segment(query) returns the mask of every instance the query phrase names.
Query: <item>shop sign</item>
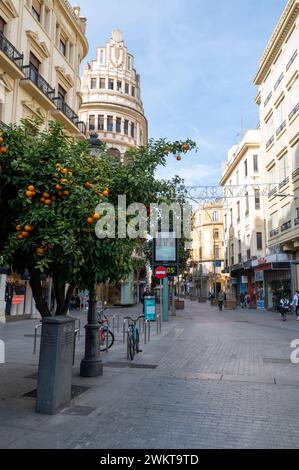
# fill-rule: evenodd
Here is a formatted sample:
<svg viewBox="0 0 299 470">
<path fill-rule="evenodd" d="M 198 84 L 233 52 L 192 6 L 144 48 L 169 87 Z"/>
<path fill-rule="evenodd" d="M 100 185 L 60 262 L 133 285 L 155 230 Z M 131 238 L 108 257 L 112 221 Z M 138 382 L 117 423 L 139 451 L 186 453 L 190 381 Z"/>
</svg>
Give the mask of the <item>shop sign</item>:
<svg viewBox="0 0 299 470">
<path fill-rule="evenodd" d="M 242 276 L 241 280 L 242 284 L 248 284 L 248 277 L 246 276 Z"/>
<path fill-rule="evenodd" d="M 263 282 L 264 280 L 264 271 L 258 271 L 256 272 L 255 273 L 255 281 L 258 282 Z"/>
<path fill-rule="evenodd" d="M 231 278 L 231 281 L 232 285 L 237 285 L 238 283 L 238 279 L 236 278 Z"/>
</svg>

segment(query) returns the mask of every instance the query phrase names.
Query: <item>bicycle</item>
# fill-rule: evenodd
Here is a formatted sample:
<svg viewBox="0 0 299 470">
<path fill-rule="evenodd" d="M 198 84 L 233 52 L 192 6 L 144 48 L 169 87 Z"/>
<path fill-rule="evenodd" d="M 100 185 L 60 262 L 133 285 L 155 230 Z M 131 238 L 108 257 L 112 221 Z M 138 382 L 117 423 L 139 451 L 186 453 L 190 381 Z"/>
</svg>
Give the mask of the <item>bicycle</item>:
<svg viewBox="0 0 299 470">
<path fill-rule="evenodd" d="M 135 355 L 143 351 L 139 349 L 140 340 L 139 331 L 137 325 L 137 321 L 138 323 L 139 319 L 144 318 L 144 315 L 140 315 L 137 319 L 134 319 L 130 317 L 125 317 L 124 320 L 128 320 L 130 322 L 128 326 L 127 337 L 127 356 L 130 360 L 134 360 Z"/>
<path fill-rule="evenodd" d="M 99 312 L 98 310 L 98 316 L 99 318 L 98 323 L 101 325 L 99 329 L 99 342 L 100 352 L 108 351 L 108 349 L 109 349 L 113 346 L 115 339 L 113 332 L 109 329 L 109 321 L 107 317 L 104 313 L 104 309 L 103 306 Z M 107 334 L 108 336 L 108 341 L 107 338 Z"/>
</svg>

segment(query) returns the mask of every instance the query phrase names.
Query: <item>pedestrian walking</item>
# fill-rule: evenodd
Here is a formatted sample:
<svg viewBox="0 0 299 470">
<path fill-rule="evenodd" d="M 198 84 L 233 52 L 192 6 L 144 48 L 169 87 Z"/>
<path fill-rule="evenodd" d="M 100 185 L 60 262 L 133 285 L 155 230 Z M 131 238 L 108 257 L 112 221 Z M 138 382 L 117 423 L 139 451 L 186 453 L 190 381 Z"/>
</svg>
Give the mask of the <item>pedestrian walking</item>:
<svg viewBox="0 0 299 470">
<path fill-rule="evenodd" d="M 219 309 L 221 311 L 223 310 L 223 306 L 224 300 L 225 299 L 223 291 L 221 290 L 218 295 L 218 299 Z"/>
<path fill-rule="evenodd" d="M 250 303 L 251 301 L 250 297 L 248 293 L 245 294 L 245 300 L 244 298 L 245 304 L 245 308 L 249 308 L 250 307 Z"/>
<path fill-rule="evenodd" d="M 289 300 L 285 297 L 284 297 L 280 300 L 279 309 L 282 319 L 282 321 L 286 321 L 286 315 L 290 310 L 290 304 Z"/>
<path fill-rule="evenodd" d="M 299 291 L 297 290 L 296 290 L 293 300 L 291 304 L 291 306 L 294 306 L 296 315 L 297 317 L 297 321 L 299 321 Z"/>
<path fill-rule="evenodd" d="M 245 306 L 245 297 L 244 293 L 241 293 L 240 296 L 240 305 L 243 310 Z"/>
</svg>

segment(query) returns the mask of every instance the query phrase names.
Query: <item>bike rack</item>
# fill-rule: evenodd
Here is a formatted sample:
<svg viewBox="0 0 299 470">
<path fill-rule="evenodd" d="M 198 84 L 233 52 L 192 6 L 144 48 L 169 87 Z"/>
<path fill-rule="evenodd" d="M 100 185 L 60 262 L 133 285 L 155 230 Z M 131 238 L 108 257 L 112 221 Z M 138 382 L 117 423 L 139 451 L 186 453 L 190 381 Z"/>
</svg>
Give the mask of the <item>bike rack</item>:
<svg viewBox="0 0 299 470">
<path fill-rule="evenodd" d="M 75 361 L 76 344 L 76 342 L 77 338 L 79 342 L 80 338 L 80 329 L 76 329 L 74 332 L 74 338 L 73 355 L 73 364 L 72 364 L 74 367 Z"/>
<path fill-rule="evenodd" d="M 147 342 L 150 342 L 151 338 L 151 322 L 147 320 L 145 320 L 144 325 L 144 344 L 147 344 Z"/>
<path fill-rule="evenodd" d="M 127 330 L 126 325 L 128 322 L 127 318 L 126 320 L 125 318 L 123 321 L 123 344 L 127 343 L 126 342 L 126 332 Z"/>
</svg>

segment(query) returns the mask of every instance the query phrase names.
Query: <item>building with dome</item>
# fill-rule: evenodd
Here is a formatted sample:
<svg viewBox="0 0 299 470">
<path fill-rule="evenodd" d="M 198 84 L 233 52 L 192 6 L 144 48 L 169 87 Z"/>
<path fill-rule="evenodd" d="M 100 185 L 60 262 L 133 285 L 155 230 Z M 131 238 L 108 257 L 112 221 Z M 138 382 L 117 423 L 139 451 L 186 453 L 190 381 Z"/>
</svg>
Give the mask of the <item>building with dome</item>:
<svg viewBox="0 0 299 470">
<path fill-rule="evenodd" d="M 148 127 L 141 98 L 140 77 L 134 68 L 134 58 L 127 50 L 120 31 L 116 29 L 112 31 L 112 36 L 105 46 L 97 48 L 96 59 L 85 65 L 82 80 L 82 103 L 79 114 L 82 121 L 86 123 L 88 135 L 97 134 L 99 139 L 109 147 L 111 154 L 125 161 L 125 155 L 128 150 L 137 146 L 147 145 L 148 135 Z"/>
</svg>

